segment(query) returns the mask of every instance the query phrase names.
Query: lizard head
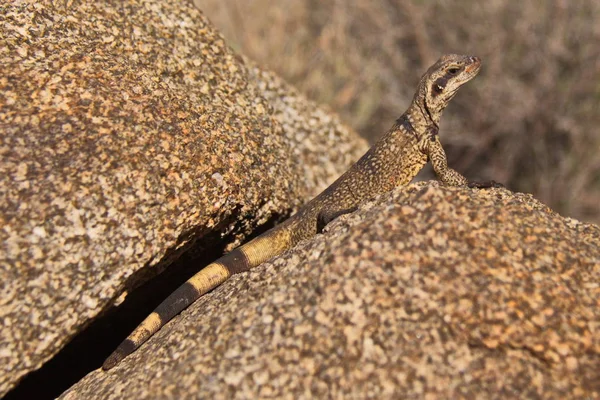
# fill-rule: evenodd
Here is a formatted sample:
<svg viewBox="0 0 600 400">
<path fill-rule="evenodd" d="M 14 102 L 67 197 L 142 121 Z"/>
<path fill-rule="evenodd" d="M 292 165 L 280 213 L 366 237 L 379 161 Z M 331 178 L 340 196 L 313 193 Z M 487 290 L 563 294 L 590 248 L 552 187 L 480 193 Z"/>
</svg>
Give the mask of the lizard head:
<svg viewBox="0 0 600 400">
<path fill-rule="evenodd" d="M 442 112 L 449 102 L 456 94 L 458 90 L 461 86 L 475 77 L 479 71 L 482 63 L 478 57 L 452 54 L 442 56 L 434 65 L 432 65 L 421 79 L 416 96 L 421 97 L 425 110 L 436 124 L 438 123 Z"/>
</svg>

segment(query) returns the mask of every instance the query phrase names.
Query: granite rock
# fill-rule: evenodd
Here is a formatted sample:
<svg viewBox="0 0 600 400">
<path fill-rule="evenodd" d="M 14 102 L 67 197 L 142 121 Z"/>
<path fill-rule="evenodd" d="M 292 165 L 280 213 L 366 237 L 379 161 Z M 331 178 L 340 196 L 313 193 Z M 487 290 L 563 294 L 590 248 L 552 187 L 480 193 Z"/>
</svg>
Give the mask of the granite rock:
<svg viewBox="0 0 600 400">
<path fill-rule="evenodd" d="M 0 6 L 0 166 L 0 321 L 0 397 L 26 373 L 38 368 L 127 289 L 128 278 L 143 269 L 159 272 L 193 244 L 209 234 L 234 231 L 238 241 L 274 215 L 285 216 L 329 184 L 365 151 L 367 145 L 330 113 L 309 102 L 276 77 L 246 62 L 228 47 L 221 36 L 190 2 L 130 0 L 101 2 L 10 2 Z"/>
<path fill-rule="evenodd" d="M 444 187 L 435 182 L 423 182 L 396 189 L 362 206 L 357 212 L 336 219 L 323 233 L 247 273 L 236 276 L 188 308 L 112 371 L 93 371 L 61 396 L 65 399 L 96 398 L 454 398 L 599 398 L 600 390 L 600 227 L 560 216 L 530 196 L 501 189 L 480 190 Z"/>
</svg>

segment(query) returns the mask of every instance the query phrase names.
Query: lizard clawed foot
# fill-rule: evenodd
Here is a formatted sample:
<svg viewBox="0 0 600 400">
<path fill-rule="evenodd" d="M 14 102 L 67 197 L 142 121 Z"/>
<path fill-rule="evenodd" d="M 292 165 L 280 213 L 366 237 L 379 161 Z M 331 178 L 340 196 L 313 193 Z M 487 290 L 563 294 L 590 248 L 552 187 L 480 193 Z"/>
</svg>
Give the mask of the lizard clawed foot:
<svg viewBox="0 0 600 400">
<path fill-rule="evenodd" d="M 486 189 L 487 188 L 502 188 L 506 187 L 502 184 L 492 180 L 488 181 L 472 181 L 468 182 L 467 186 L 470 188 Z"/>
</svg>

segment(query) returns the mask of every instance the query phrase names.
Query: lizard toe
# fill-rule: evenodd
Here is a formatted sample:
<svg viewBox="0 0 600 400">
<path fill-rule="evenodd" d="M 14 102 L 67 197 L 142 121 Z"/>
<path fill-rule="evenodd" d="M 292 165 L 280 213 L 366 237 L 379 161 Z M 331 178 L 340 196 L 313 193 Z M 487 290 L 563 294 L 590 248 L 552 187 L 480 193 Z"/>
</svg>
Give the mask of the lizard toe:
<svg viewBox="0 0 600 400">
<path fill-rule="evenodd" d="M 470 188 L 486 189 L 489 188 L 502 188 L 506 187 L 502 184 L 493 180 L 488 180 L 490 181 L 471 181 L 466 185 Z"/>
</svg>

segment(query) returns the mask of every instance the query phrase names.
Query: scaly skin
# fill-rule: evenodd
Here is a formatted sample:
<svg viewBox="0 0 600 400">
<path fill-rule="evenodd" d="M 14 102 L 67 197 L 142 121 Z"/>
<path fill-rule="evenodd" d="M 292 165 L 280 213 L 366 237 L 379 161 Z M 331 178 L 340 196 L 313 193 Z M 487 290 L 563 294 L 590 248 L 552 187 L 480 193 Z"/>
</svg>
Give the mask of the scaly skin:
<svg viewBox="0 0 600 400">
<path fill-rule="evenodd" d="M 495 182 L 483 183 L 469 183 L 465 177 L 448 167 L 445 153 L 439 140 L 438 131 L 442 112 L 461 86 L 477 75 L 481 63 L 477 57 L 457 55 L 444 55 L 423 75 L 410 107 L 381 139 L 343 175 L 286 221 L 207 266 L 187 281 L 158 306 L 110 356 L 103 364 L 103 369 L 108 370 L 136 349 L 173 317 L 205 293 L 225 282 L 231 275 L 249 270 L 295 246 L 299 241 L 312 237 L 337 216 L 353 211 L 361 204 L 381 193 L 387 192 L 399 185 L 407 185 L 430 159 L 437 177 L 445 184 L 484 187 L 494 186 Z"/>
</svg>

